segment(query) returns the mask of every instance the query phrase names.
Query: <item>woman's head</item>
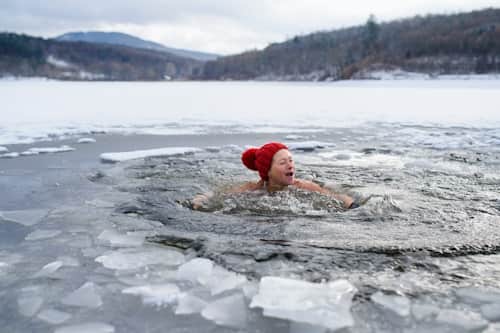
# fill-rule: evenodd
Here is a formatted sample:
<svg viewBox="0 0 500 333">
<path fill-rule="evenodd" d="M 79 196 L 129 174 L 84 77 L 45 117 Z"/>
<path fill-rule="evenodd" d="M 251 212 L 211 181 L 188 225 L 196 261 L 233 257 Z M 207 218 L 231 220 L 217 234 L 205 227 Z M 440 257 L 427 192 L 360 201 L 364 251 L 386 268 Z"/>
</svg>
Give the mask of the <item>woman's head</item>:
<svg viewBox="0 0 500 333">
<path fill-rule="evenodd" d="M 291 153 L 288 150 L 287 146 L 281 143 L 275 142 L 270 142 L 258 148 L 251 148 L 246 150 L 242 155 L 242 163 L 248 168 L 259 172 L 261 179 L 277 185 L 289 185 L 293 184 L 295 171 L 294 164 Z"/>
</svg>

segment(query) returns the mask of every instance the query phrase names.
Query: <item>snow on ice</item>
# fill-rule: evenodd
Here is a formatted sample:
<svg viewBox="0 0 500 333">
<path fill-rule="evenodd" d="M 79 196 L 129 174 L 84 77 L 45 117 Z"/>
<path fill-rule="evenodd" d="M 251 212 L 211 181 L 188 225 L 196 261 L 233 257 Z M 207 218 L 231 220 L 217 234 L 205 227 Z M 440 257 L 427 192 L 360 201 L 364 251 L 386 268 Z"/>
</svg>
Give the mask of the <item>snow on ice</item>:
<svg viewBox="0 0 500 333">
<path fill-rule="evenodd" d="M 143 158 L 149 157 L 172 156 L 177 155 L 181 155 L 203 151 L 201 149 L 190 147 L 170 147 L 168 148 L 162 148 L 145 150 L 141 150 L 125 152 L 120 152 L 104 153 L 100 155 L 101 161 L 111 163 L 123 162 L 124 161 Z"/>
</svg>

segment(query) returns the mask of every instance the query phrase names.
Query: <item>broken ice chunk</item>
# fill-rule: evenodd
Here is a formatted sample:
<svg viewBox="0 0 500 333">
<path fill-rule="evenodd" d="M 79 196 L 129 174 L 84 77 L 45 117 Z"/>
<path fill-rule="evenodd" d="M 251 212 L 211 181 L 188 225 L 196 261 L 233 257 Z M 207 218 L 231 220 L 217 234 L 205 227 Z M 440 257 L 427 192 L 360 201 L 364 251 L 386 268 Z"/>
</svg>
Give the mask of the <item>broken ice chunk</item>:
<svg viewBox="0 0 500 333">
<path fill-rule="evenodd" d="M 500 290 L 494 289 L 490 289 L 474 287 L 464 287 L 466 288 L 461 288 L 456 291 L 457 296 L 458 296 L 468 303 L 474 304 L 495 303 L 500 303 Z"/>
<path fill-rule="evenodd" d="M 204 284 L 209 287 L 212 295 L 217 295 L 225 291 L 230 290 L 237 288 L 247 282 L 247 280 L 245 276 L 229 271 L 219 266 L 215 266 L 212 271 L 212 274 L 208 280 Z"/>
<path fill-rule="evenodd" d="M 0 153 L 3 153 L 8 152 L 8 148 L 4 147 L 5 146 L 0 146 Z"/>
<path fill-rule="evenodd" d="M 495 303 L 497 304 L 485 304 L 481 306 L 481 313 L 487 320 L 495 322 L 500 321 L 500 303 Z"/>
<path fill-rule="evenodd" d="M 144 241 L 144 233 L 139 233 L 121 234 L 114 230 L 104 230 L 98 237 L 98 239 L 105 241 L 110 243 L 110 245 L 117 246 L 123 246 L 132 247 L 142 245 Z"/>
<path fill-rule="evenodd" d="M 37 316 L 39 319 L 51 324 L 60 324 L 66 321 L 70 318 L 71 318 L 71 315 L 65 312 L 53 309 L 45 309 L 47 310 L 42 310 Z"/>
<path fill-rule="evenodd" d="M 436 319 L 437 322 L 455 327 L 465 331 L 480 331 L 488 326 L 488 322 L 481 317 L 478 313 L 470 312 L 464 312 L 456 310 L 449 309 L 445 309 L 440 311 Z"/>
<path fill-rule="evenodd" d="M 59 261 L 63 263 L 63 266 L 76 267 L 80 266 L 80 264 L 78 260 L 72 257 L 68 256 L 59 256 L 57 259 L 57 261 Z"/>
<path fill-rule="evenodd" d="M 353 319 L 350 313 L 351 302 L 356 289 L 353 285 L 346 280 L 338 280 L 327 283 L 320 284 L 278 277 L 273 277 L 269 276 L 261 279 L 259 287 L 259 293 L 253 297 L 250 307 L 260 307 L 264 309 L 264 315 L 279 318 L 326 327 L 334 330 L 354 325 Z"/>
<path fill-rule="evenodd" d="M 112 269 L 123 270 L 137 269 L 146 266 L 156 264 L 161 264 L 173 266 L 179 265 L 183 263 L 185 259 L 183 254 L 179 252 L 170 250 L 152 248 L 150 249 L 129 249 L 113 251 L 108 254 L 97 257 L 94 261 L 101 263 L 104 267 Z"/>
<path fill-rule="evenodd" d="M 206 284 L 209 280 L 212 274 L 213 267 L 213 263 L 211 260 L 203 258 L 194 258 L 179 267 L 177 271 L 177 279 L 190 281 L 194 283 L 197 282 L 202 284 Z"/>
<path fill-rule="evenodd" d="M 247 308 L 245 303 L 244 296 L 240 293 L 229 296 L 213 301 L 206 306 L 201 313 L 203 317 L 214 322 L 219 325 L 240 328 L 245 326 L 247 321 Z"/>
<path fill-rule="evenodd" d="M 85 284 L 62 299 L 62 304 L 77 306 L 81 307 L 96 308 L 100 307 L 102 304 L 102 300 L 100 295 L 95 284 L 91 282 L 86 282 Z"/>
<path fill-rule="evenodd" d="M 97 141 L 93 138 L 81 138 L 79 139 L 78 139 L 77 143 L 82 144 L 94 143 Z"/>
<path fill-rule="evenodd" d="M 121 290 L 125 294 L 129 294 L 133 295 L 142 296 L 144 304 L 150 304 L 159 306 L 173 304 L 178 298 L 180 294 L 180 290 L 178 286 L 174 284 L 164 284 L 160 285 L 148 285 L 132 287 Z"/>
<path fill-rule="evenodd" d="M 429 317 L 434 316 L 438 314 L 440 310 L 439 308 L 433 305 L 423 304 L 415 304 L 411 306 L 411 311 L 416 320 L 422 320 Z"/>
<path fill-rule="evenodd" d="M 57 271 L 59 268 L 63 266 L 63 263 L 60 261 L 55 261 L 46 265 L 38 272 L 33 276 L 36 277 L 42 277 L 49 276 L 53 273 Z"/>
<path fill-rule="evenodd" d="M 55 330 L 54 333 L 111 333 L 115 332 L 115 327 L 108 324 L 97 322 L 91 322 L 93 323 L 78 324 L 76 325 L 64 326 Z"/>
<path fill-rule="evenodd" d="M 410 315 L 410 300 L 406 297 L 394 295 L 386 295 L 382 292 L 378 291 L 371 296 L 372 301 L 381 306 L 395 313 L 400 316 L 404 317 Z"/>
<path fill-rule="evenodd" d="M 46 239 L 54 237 L 62 233 L 61 232 L 60 230 L 36 230 L 28 234 L 25 238 L 25 240 L 31 241 L 36 240 Z"/>
<path fill-rule="evenodd" d="M 0 211 L 0 218 L 4 219 L 4 220 L 21 224 L 25 226 L 32 226 L 38 223 L 48 214 L 48 210 L 44 209 L 36 209 L 32 210 L 20 210 L 4 211 Z"/>
<path fill-rule="evenodd" d="M 327 329 L 324 327 L 315 326 L 310 324 L 305 323 L 301 323 L 293 322 L 291 323 L 290 324 L 290 328 L 289 333 L 305 333 L 303 332 L 312 333 L 322 333 L 326 332 Z"/>
<path fill-rule="evenodd" d="M 184 293 L 179 296 L 178 301 L 178 305 L 175 311 L 175 314 L 187 314 L 200 313 L 204 309 L 207 304 L 207 302 L 198 297 L 187 293 Z"/>
</svg>

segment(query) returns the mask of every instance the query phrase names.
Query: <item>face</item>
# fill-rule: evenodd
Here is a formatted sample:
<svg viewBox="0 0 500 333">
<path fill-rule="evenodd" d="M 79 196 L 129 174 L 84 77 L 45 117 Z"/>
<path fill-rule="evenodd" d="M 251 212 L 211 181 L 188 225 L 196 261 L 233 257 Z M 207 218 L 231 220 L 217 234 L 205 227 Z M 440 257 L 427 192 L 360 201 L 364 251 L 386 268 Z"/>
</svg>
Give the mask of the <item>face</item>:
<svg viewBox="0 0 500 333">
<path fill-rule="evenodd" d="M 281 186 L 292 185 L 294 182 L 295 170 L 293 158 L 291 153 L 286 149 L 282 149 L 274 154 L 270 170 L 268 174 L 269 178 L 269 183 L 273 185 L 277 185 Z"/>
</svg>

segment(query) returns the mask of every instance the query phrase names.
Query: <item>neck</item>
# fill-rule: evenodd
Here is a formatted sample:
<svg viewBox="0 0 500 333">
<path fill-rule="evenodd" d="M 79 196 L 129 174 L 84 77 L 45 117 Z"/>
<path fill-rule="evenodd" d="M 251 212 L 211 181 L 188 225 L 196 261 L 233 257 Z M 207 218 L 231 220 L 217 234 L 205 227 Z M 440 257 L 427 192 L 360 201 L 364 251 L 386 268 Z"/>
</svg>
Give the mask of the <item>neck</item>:
<svg viewBox="0 0 500 333">
<path fill-rule="evenodd" d="M 268 192 L 282 191 L 288 187 L 288 185 L 282 185 L 273 183 L 271 180 L 269 180 L 265 182 L 265 186 Z"/>
</svg>

